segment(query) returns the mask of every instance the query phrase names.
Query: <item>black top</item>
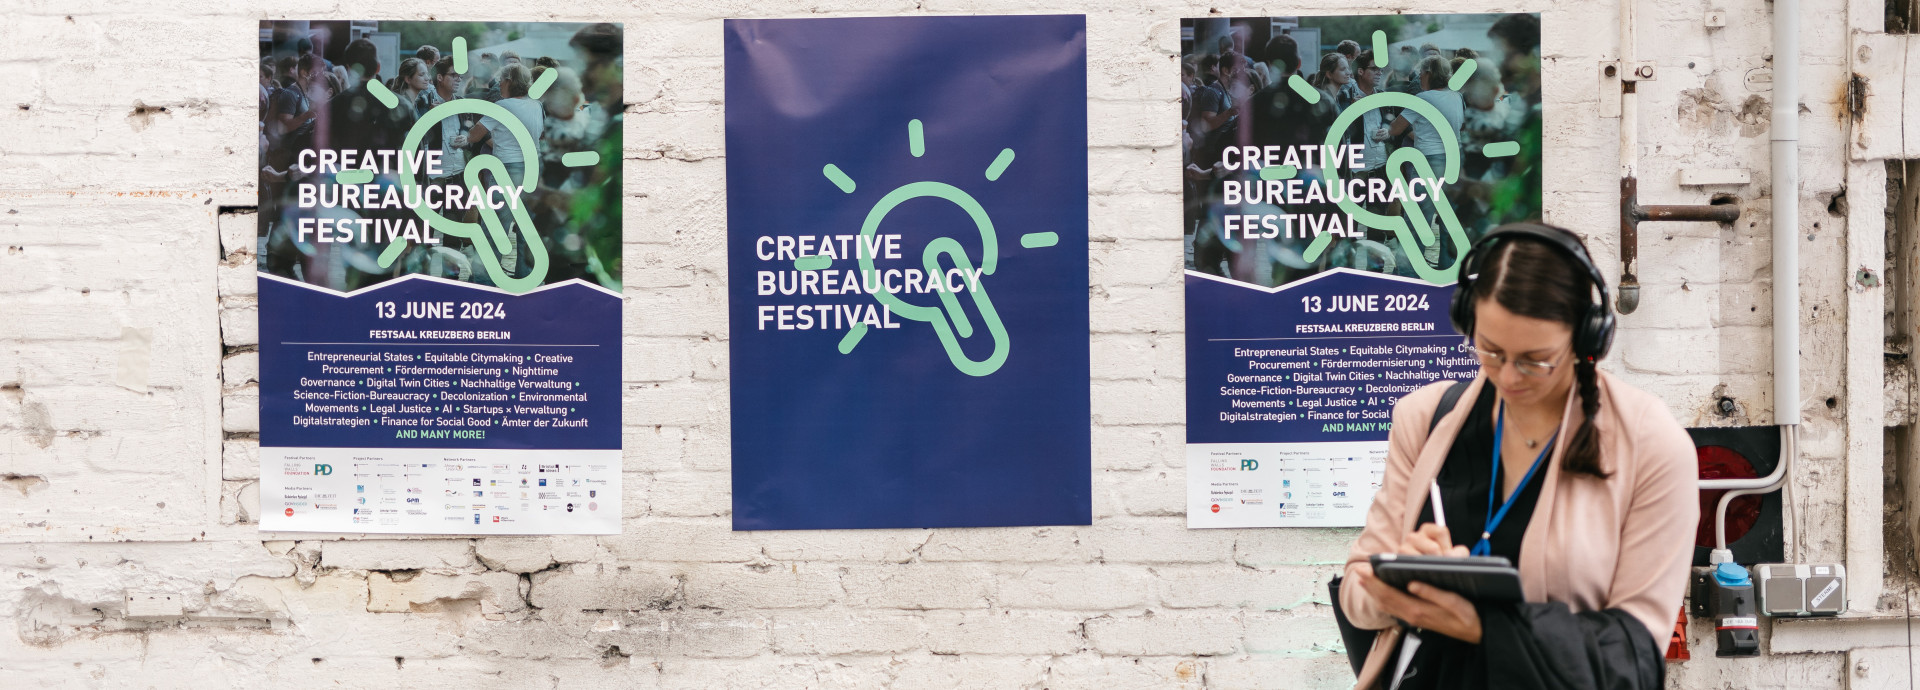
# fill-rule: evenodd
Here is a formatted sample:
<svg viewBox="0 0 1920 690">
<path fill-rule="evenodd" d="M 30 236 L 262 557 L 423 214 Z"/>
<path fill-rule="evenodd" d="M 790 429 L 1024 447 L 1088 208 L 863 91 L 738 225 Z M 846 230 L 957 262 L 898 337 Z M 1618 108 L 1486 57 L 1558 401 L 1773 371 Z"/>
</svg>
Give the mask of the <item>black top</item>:
<svg viewBox="0 0 1920 690">
<path fill-rule="evenodd" d="M 1483 386 L 1438 475 L 1438 479 L 1453 544 L 1471 547 L 1477 542 L 1489 518 L 1488 493 L 1492 479 L 1492 456 L 1494 445 L 1495 388 L 1491 384 Z M 1537 503 L 1546 472 L 1544 467 L 1521 490 L 1518 498 L 1489 540 L 1492 555 L 1505 557 L 1517 568 L 1520 562 L 1521 542 Z M 1526 457 L 1502 457 L 1502 464 L 1530 467 L 1538 455 L 1531 454 Z M 1430 501 L 1425 501 L 1417 525 L 1434 521 Z M 1507 497 L 1502 493 L 1495 497 L 1494 511 Z"/>
<path fill-rule="evenodd" d="M 1495 388 L 1487 383 L 1479 394 L 1450 450 L 1437 478 L 1453 544 L 1471 548 L 1478 540 L 1489 518 L 1488 492 L 1493 480 L 1492 454 L 1494 448 Z M 1428 688 L 1470 687 L 1461 678 L 1472 676 L 1478 665 L 1466 660 L 1481 658 L 1478 647 L 1429 631 L 1421 632 L 1422 643 L 1409 665 L 1408 674 L 1400 685 L 1401 690 L 1424 690 Z M 1520 491 L 1518 498 L 1489 540 L 1491 555 L 1505 557 L 1518 568 L 1523 537 L 1537 504 L 1545 473 L 1544 467 Z M 1537 456 L 1531 454 L 1527 457 L 1502 457 L 1502 465 L 1520 463 L 1530 467 Z M 1433 522 L 1431 499 L 1424 501 L 1418 524 Z M 1488 606 L 1482 604 L 1484 636 L 1486 630 Z M 1507 496 L 1496 495 L 1494 511 Z"/>
</svg>

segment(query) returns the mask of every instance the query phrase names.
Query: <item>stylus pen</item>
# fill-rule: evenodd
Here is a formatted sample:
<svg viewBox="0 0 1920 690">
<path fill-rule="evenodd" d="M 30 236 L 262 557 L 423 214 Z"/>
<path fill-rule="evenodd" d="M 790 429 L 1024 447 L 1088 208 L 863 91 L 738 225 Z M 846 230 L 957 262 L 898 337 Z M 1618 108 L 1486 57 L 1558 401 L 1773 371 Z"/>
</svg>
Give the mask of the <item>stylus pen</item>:
<svg viewBox="0 0 1920 690">
<path fill-rule="evenodd" d="M 1430 501 L 1435 522 L 1440 528 L 1446 528 L 1447 524 L 1442 503 L 1440 490 L 1436 481 L 1430 484 Z"/>
</svg>

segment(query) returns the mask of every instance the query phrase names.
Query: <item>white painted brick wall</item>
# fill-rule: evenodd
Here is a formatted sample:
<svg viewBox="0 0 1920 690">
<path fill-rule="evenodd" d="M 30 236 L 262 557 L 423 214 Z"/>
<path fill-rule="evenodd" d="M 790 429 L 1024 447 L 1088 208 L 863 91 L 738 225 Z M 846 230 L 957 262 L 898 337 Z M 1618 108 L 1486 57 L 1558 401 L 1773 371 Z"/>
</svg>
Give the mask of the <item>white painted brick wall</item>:
<svg viewBox="0 0 1920 690">
<path fill-rule="evenodd" d="M 1175 65 L 1181 16 L 1286 13 L 1280 4 L 999 0 L 651 1 L 533 11 L 523 2 L 82 0 L 14 0 L 0 16 L 0 62 L 10 76 L 0 112 L 0 475 L 0 583 L 0 687 L 157 685 L 492 687 L 958 687 L 1137 688 L 1343 687 L 1349 682 L 1323 586 L 1343 558 L 1353 530 L 1190 531 L 1184 528 L 1183 317 L 1179 264 Z M 364 539 L 257 533 L 257 343 L 252 214 L 220 211 L 254 204 L 254 36 L 260 18 L 323 17 L 621 20 L 627 27 L 626 533 L 613 537 Z M 721 18 L 786 15 L 1089 12 L 1093 527 L 737 533 L 730 531 Z M 1664 397 L 1686 425 L 1772 422 L 1767 128 L 1738 118 L 1749 99 L 1772 97 L 1746 80 L 1770 59 L 1768 1 L 1642 2 L 1641 57 L 1659 61 L 1661 79 L 1641 85 L 1643 202 L 1701 204 L 1712 191 L 1742 198 L 1741 223 L 1643 225 L 1641 310 L 1626 318 L 1611 370 Z M 1847 219 L 1826 204 L 1849 181 L 1843 101 L 1849 29 L 1879 30 L 1879 2 L 1805 0 L 1802 234 L 1804 462 L 1795 485 L 1800 554 L 1809 561 L 1846 559 L 1847 474 L 1879 474 L 1879 438 L 1847 439 L 1847 418 L 1880 391 L 1846 391 L 1847 352 L 1881 345 L 1848 333 Z M 1586 233 L 1607 273 L 1617 274 L 1616 121 L 1599 118 L 1594 66 L 1614 52 L 1615 4 L 1580 0 L 1416 4 L 1339 0 L 1312 3 L 1314 13 L 1544 10 L 1548 218 Z M 1670 687 L 1844 688 L 1849 654 L 1798 654 L 1732 662 L 1710 658 L 1711 629 L 1694 624 L 1695 660 L 1671 667 Z M 114 385 L 123 327 L 153 329 L 147 393 Z M 1680 169 L 1744 168 L 1752 184 L 1706 190 L 1676 186 Z M 126 602 L 133 595 L 173 596 L 185 615 L 129 618 Z M 1728 27 L 1701 27 L 1707 5 L 1726 12 Z M 1899 655 L 1856 649 L 1850 656 L 1884 666 Z M 1711 409 L 1726 394 L 1741 411 L 1725 419 Z M 1853 189 L 1854 204 L 1881 192 Z"/>
</svg>

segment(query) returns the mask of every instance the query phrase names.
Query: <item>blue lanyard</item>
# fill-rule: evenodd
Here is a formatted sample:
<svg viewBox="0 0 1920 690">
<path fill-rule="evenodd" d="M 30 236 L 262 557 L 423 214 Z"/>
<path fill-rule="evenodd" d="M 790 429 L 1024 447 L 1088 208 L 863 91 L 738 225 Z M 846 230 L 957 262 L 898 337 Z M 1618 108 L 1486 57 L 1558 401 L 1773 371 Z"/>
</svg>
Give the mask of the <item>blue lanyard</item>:
<svg viewBox="0 0 1920 690">
<path fill-rule="evenodd" d="M 1474 556 L 1488 556 L 1491 550 L 1489 539 L 1550 453 L 1557 438 L 1557 432 L 1548 442 L 1521 481 L 1495 513 L 1494 508 L 1495 497 L 1503 480 L 1500 467 L 1501 463 L 1504 416 L 1504 401 L 1499 407 L 1492 459 L 1492 480 L 1490 484 L 1488 498 L 1488 510 L 1489 518 L 1479 539 L 1469 553 Z"/>
</svg>

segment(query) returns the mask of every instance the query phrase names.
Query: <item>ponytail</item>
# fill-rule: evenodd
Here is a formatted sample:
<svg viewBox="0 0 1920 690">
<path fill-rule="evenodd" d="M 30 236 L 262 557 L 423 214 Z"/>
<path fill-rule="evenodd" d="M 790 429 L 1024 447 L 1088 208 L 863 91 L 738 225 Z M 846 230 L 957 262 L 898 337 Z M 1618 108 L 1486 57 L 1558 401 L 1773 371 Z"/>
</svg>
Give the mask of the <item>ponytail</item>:
<svg viewBox="0 0 1920 690">
<path fill-rule="evenodd" d="M 1595 418 L 1600 405 L 1595 362 L 1591 359 L 1579 358 L 1575 365 L 1577 392 L 1581 403 L 1582 423 L 1565 452 L 1562 463 L 1562 470 L 1605 479 L 1611 476 L 1601 465 L 1598 433 L 1595 427 Z"/>
</svg>

